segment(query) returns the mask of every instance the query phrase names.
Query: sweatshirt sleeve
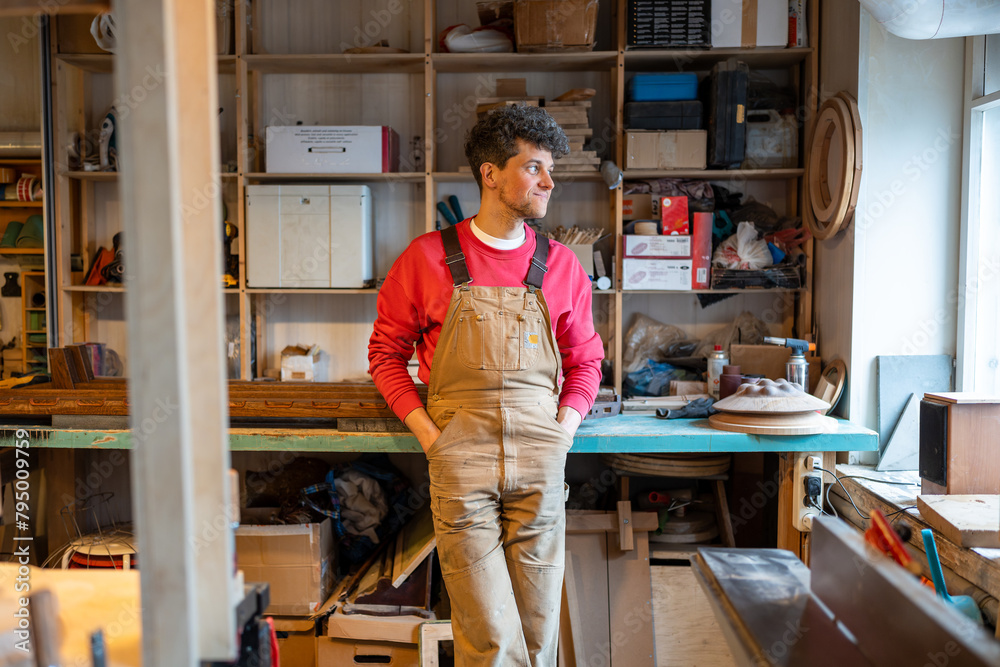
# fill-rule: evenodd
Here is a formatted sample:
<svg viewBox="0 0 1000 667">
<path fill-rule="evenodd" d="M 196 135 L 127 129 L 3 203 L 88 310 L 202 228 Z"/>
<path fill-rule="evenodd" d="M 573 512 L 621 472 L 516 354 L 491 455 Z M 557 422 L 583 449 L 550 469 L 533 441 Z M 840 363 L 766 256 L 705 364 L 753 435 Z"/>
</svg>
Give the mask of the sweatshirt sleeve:
<svg viewBox="0 0 1000 667">
<path fill-rule="evenodd" d="M 585 417 L 596 399 L 602 375 L 601 364 L 604 357 L 604 346 L 593 325 L 591 282 L 577 263 L 574 278 L 570 283 L 574 288 L 569 310 L 561 316 L 556 324 L 556 336 L 562 361 L 564 380 L 560 396 L 560 406 L 572 407 Z"/>
<path fill-rule="evenodd" d="M 378 390 L 386 400 L 391 410 L 402 420 L 413 410 L 423 406 L 415 385 L 406 367 L 414 351 L 414 344 L 420 337 L 418 314 L 404 287 L 390 272 L 380 288 L 377 303 L 377 316 L 368 348 L 369 371 Z"/>
</svg>

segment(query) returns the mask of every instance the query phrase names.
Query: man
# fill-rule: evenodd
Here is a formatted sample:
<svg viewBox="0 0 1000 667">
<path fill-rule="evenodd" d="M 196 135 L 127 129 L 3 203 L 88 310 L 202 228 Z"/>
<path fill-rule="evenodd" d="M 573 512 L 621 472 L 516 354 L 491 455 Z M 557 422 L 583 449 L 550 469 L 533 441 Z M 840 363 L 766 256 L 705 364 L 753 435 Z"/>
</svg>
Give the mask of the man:
<svg viewBox="0 0 1000 667">
<path fill-rule="evenodd" d="M 467 137 L 465 151 L 482 194 L 479 213 L 455 226 L 416 238 L 391 268 L 379 293 L 377 319 L 369 346 L 370 372 L 380 392 L 419 441 L 428 458 L 432 510 L 442 571 L 451 602 L 457 666 L 555 667 L 565 543 L 564 466 L 575 431 L 594 402 L 599 384 L 603 346 L 593 327 L 590 280 L 569 248 L 536 235 L 523 221 L 544 217 L 553 186 L 553 159 L 569 153 L 566 135 L 543 109 L 524 105 L 497 109 L 478 122 Z M 425 410 L 405 366 L 416 345 L 420 378 L 428 384 L 428 404 Z"/>
</svg>

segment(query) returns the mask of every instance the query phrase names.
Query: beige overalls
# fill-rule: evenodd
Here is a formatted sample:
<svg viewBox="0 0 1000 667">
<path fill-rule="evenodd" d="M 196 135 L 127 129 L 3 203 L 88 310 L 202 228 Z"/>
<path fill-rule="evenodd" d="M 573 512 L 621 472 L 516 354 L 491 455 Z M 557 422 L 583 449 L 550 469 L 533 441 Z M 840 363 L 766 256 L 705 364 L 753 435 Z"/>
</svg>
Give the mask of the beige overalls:
<svg viewBox="0 0 1000 667">
<path fill-rule="evenodd" d="M 473 287 L 454 227 L 442 233 L 455 286 L 432 362 L 428 395 L 428 413 L 443 432 L 428 450 L 431 501 L 440 562 L 451 605 L 457 667 L 555 667 L 565 543 L 564 466 L 573 438 L 556 422 L 561 361 L 541 287 L 549 241 L 540 236 L 525 287 Z"/>
</svg>

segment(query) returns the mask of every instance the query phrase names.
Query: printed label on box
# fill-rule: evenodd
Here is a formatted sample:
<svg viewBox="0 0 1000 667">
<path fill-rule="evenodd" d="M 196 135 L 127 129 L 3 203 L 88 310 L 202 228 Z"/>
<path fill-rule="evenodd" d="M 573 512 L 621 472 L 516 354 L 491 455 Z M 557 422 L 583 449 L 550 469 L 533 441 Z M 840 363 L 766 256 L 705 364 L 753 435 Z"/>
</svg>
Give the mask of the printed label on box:
<svg viewBox="0 0 1000 667">
<path fill-rule="evenodd" d="M 690 290 L 692 283 L 692 268 L 690 260 L 624 258 L 623 263 L 623 290 Z"/>
<path fill-rule="evenodd" d="M 686 235 L 663 236 L 631 235 L 624 235 L 623 239 L 624 243 L 624 256 L 629 257 L 660 258 L 691 258 L 691 237 Z"/>
</svg>

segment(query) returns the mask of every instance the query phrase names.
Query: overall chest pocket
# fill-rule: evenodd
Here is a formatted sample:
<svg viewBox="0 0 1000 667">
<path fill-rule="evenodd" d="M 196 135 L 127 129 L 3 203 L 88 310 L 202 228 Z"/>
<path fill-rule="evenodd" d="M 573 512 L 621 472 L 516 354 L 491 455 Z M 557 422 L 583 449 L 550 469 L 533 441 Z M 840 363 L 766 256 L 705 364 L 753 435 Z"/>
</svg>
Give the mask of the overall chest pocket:
<svg viewBox="0 0 1000 667">
<path fill-rule="evenodd" d="M 468 313 L 459 318 L 458 352 L 460 361 L 467 367 L 475 369 L 508 371 L 527 370 L 533 367 L 537 360 L 543 343 L 543 321 L 541 316 L 500 311 L 494 312 Z"/>
</svg>

